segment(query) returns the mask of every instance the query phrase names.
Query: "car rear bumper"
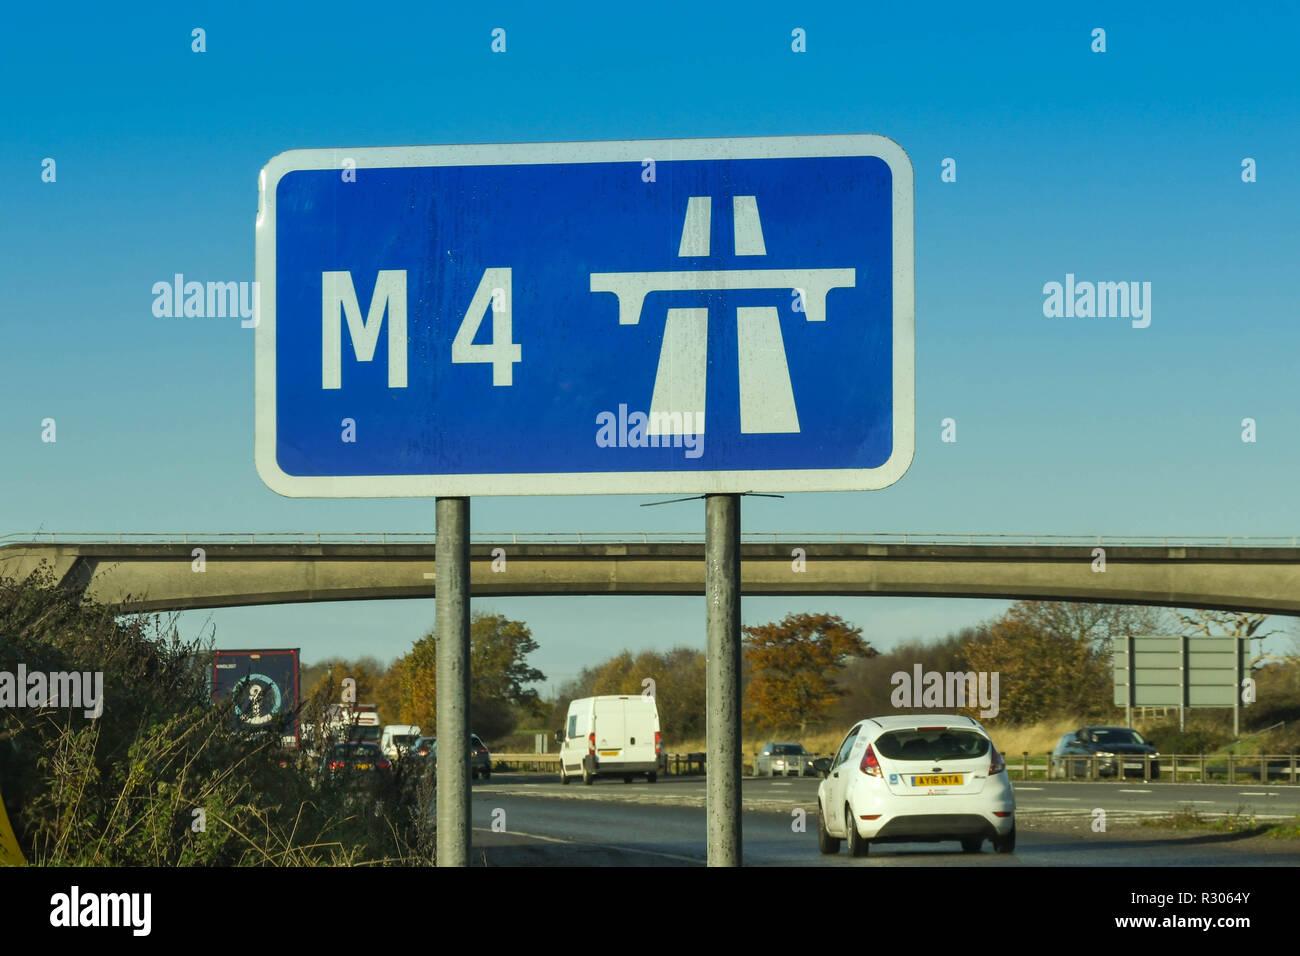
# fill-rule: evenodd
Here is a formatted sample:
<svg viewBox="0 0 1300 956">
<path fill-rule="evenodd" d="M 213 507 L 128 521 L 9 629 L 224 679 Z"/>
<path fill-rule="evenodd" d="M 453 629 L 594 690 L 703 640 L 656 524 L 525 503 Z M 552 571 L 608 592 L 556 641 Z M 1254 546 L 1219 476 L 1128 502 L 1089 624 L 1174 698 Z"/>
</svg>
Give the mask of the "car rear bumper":
<svg viewBox="0 0 1300 956">
<path fill-rule="evenodd" d="M 978 837 L 982 839 L 989 839 L 1009 832 L 1014 823 L 1014 816 L 990 819 L 975 813 L 897 815 L 871 833 L 863 832 L 872 824 L 867 821 L 859 821 L 859 832 L 864 838 L 879 842 L 921 842 Z"/>
<path fill-rule="evenodd" d="M 867 840 L 927 841 L 976 837 L 988 838 L 1007 835 L 1014 827 L 1015 800 L 1013 787 L 1004 773 L 986 782 L 981 792 L 940 795 L 900 795 L 889 792 L 885 784 L 877 778 L 863 778 L 853 790 L 849 801 L 859 835 Z M 874 814 L 876 819 L 861 819 Z"/>
</svg>

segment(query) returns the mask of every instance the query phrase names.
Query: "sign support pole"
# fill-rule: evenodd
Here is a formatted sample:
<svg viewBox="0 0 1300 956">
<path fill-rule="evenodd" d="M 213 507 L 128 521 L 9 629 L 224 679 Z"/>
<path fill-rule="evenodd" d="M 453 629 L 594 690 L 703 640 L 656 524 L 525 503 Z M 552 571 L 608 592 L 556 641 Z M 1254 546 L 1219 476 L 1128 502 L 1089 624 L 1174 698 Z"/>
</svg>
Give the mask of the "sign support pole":
<svg viewBox="0 0 1300 956">
<path fill-rule="evenodd" d="M 1180 636 L 1180 685 L 1179 726 L 1180 732 L 1185 732 L 1186 727 L 1185 722 L 1186 711 L 1190 704 L 1190 696 L 1189 683 L 1190 677 L 1189 636 L 1185 633 Z"/>
<path fill-rule="evenodd" d="M 438 784 L 436 790 L 437 866 L 468 867 L 471 840 L 469 752 L 470 730 L 468 716 L 470 680 L 470 498 L 436 498 L 435 592 L 436 686 L 436 724 L 441 753 L 437 768 Z"/>
<path fill-rule="evenodd" d="M 707 865 L 712 866 L 741 866 L 742 859 L 741 795 L 740 606 L 740 494 L 714 494 L 706 496 L 707 743 Z"/>
<path fill-rule="evenodd" d="M 1243 651 L 1239 637 L 1234 646 L 1234 678 L 1233 701 L 1233 732 L 1234 740 L 1240 736 L 1240 721 L 1242 686 L 1244 677 L 1242 657 Z"/>
<path fill-rule="evenodd" d="M 1135 646 L 1133 634 L 1129 632 L 1126 636 L 1126 696 L 1125 700 L 1126 718 L 1126 726 L 1132 727 L 1133 722 L 1133 712 L 1135 692 Z"/>
</svg>

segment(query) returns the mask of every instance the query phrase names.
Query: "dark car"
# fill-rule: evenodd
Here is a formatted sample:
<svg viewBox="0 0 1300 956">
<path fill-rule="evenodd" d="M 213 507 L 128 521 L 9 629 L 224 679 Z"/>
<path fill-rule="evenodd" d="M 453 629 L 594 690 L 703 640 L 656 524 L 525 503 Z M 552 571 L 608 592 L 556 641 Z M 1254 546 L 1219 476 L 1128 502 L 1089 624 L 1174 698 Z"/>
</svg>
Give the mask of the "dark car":
<svg viewBox="0 0 1300 956">
<path fill-rule="evenodd" d="M 471 779 L 480 776 L 488 780 L 491 775 L 491 760 L 489 751 L 476 734 L 471 734 L 470 743 L 470 763 Z M 432 759 L 436 765 L 438 747 L 436 737 L 421 737 L 413 744 L 408 752 L 409 756 L 425 761 Z"/>
<path fill-rule="evenodd" d="M 406 753 L 408 757 L 422 760 L 436 753 L 436 738 L 431 736 L 421 736 L 414 741 L 409 748 Z"/>
<path fill-rule="evenodd" d="M 391 772 L 392 766 L 378 744 L 365 742 L 340 742 L 332 745 L 323 756 L 320 769 L 323 776 L 335 777 L 348 773 L 368 776 Z"/>
<path fill-rule="evenodd" d="M 1147 767 L 1146 757 L 1151 756 L 1149 771 L 1152 779 L 1159 776 L 1158 750 L 1133 729 L 1124 727 L 1097 726 L 1082 728 L 1063 736 L 1052 754 L 1050 776 L 1061 779 L 1090 776 L 1091 758 L 1095 758 L 1096 772 L 1099 777 L 1132 776 L 1146 779 Z"/>
</svg>

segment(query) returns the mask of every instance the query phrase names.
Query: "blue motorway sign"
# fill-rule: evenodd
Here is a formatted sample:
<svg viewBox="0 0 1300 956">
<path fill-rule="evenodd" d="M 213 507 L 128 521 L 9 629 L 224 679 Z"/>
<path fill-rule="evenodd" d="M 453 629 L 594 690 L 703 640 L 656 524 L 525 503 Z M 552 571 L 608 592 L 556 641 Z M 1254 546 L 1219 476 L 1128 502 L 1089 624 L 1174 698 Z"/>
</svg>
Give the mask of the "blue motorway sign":
<svg viewBox="0 0 1300 956">
<path fill-rule="evenodd" d="M 280 153 L 262 170 L 257 231 L 256 464 L 268 487 L 290 496 L 383 496 L 859 490 L 885 487 L 906 472 L 914 446 L 913 173 L 905 151 L 884 136 L 832 136 L 306 150 Z"/>
</svg>

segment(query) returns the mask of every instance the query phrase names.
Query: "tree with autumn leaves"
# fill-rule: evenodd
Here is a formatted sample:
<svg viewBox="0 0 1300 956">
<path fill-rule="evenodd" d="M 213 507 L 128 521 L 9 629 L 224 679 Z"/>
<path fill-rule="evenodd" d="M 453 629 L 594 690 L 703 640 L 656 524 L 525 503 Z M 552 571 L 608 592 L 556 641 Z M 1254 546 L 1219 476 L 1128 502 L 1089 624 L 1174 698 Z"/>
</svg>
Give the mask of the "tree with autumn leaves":
<svg viewBox="0 0 1300 956">
<path fill-rule="evenodd" d="M 965 670 L 1000 674 L 1000 719 L 1005 723 L 1027 724 L 1054 717 L 1077 716 L 1083 719 L 1108 719 L 1112 712 L 1112 647 L 1127 634 L 1161 633 L 1160 614 L 1153 608 L 1089 603 L 1024 600 L 1014 603 L 1002 616 L 985 626 L 964 649 Z"/>
<path fill-rule="evenodd" d="M 874 657 L 877 652 L 862 637 L 862 630 L 833 614 L 787 614 L 779 623 L 743 627 L 744 654 L 752 676 L 747 695 L 746 720 L 778 732 L 794 731 L 805 735 L 809 726 L 822 720 L 838 697 L 836 675 L 852 657 Z"/>
<path fill-rule="evenodd" d="M 545 679 L 545 674 L 527 663 L 526 656 L 539 648 L 526 624 L 498 615 L 475 612 L 472 617 L 470 631 L 470 719 L 474 732 L 487 739 L 510 733 L 519 717 L 540 718 L 544 709 L 537 692 L 528 685 Z M 428 734 L 433 734 L 436 726 L 436 639 L 431 632 L 415 642 L 410 652 L 395 661 L 381 681 L 376 695 L 383 715 L 396 714 L 399 722 L 419 725 Z"/>
</svg>

